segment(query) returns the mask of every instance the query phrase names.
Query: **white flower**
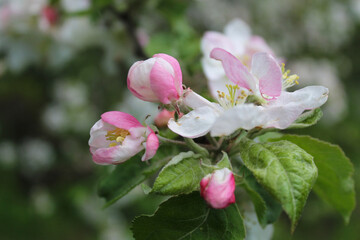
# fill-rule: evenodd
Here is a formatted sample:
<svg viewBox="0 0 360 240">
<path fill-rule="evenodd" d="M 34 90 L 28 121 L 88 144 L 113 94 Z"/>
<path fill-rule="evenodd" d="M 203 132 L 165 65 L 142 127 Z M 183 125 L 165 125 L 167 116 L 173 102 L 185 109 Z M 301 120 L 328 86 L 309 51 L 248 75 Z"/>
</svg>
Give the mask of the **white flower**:
<svg viewBox="0 0 360 240">
<path fill-rule="evenodd" d="M 183 103 L 194 109 L 176 122 L 173 118 L 169 121 L 168 126 L 174 132 L 184 137 L 193 138 L 203 136 L 209 132 L 213 136 L 221 136 L 228 135 L 241 128 L 248 130 L 255 128 L 272 128 L 284 129 L 288 127 L 306 110 L 317 108 L 324 104 L 328 97 L 328 89 L 321 86 L 309 86 L 293 92 L 286 92 L 285 89 L 293 84 L 298 80 L 296 75 L 288 76 L 288 71 L 281 75 L 281 71 L 275 59 L 268 54 L 262 53 L 255 54 L 253 58 L 250 71 L 237 59 L 232 55 L 224 50 L 220 49 L 214 49 L 212 53 L 216 58 L 221 60 L 226 73 L 230 80 L 237 84 L 236 86 L 227 85 L 229 93 L 227 96 L 224 92 L 219 92 L 218 100 L 220 104 L 212 103 L 190 90 L 185 91 Z M 251 94 L 258 100 L 254 103 L 244 103 L 248 94 Z M 247 93 L 239 87 L 248 90 Z"/>
<path fill-rule="evenodd" d="M 210 58 L 211 51 L 215 48 L 222 48 L 229 52 L 239 59 L 246 65 L 250 65 L 253 54 L 257 52 L 265 52 L 275 56 L 272 50 L 261 37 L 252 35 L 250 27 L 246 23 L 239 19 L 234 19 L 225 26 L 224 30 L 224 34 L 219 32 L 209 31 L 205 33 L 201 41 L 201 48 L 203 53 L 202 66 L 205 74 L 209 81 L 208 84 L 211 92 L 213 96 L 216 96 L 218 90 L 222 91 L 226 90 L 225 85 L 230 83 L 219 61 Z"/>
</svg>

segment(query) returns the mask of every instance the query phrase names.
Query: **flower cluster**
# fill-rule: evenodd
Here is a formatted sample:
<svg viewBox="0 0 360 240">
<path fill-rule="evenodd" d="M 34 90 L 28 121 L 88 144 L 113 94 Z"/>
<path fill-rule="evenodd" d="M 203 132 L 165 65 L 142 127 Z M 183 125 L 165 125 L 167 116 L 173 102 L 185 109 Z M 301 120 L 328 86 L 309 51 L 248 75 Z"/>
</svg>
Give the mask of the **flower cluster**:
<svg viewBox="0 0 360 240">
<path fill-rule="evenodd" d="M 128 88 L 134 96 L 142 100 L 152 102 L 158 102 L 163 109 L 156 119 L 156 123 L 160 128 L 167 124 L 170 130 L 183 137 L 192 150 L 203 148 L 191 139 L 207 135 L 217 143 L 212 147 L 216 150 L 230 151 L 232 146 L 229 141 L 227 147 L 223 147 L 223 136 L 230 140 L 234 134 L 240 131 L 247 132 L 270 128 L 281 129 L 286 129 L 305 111 L 317 108 L 326 102 L 328 95 L 328 89 L 321 86 L 310 86 L 291 92 L 286 91 L 292 86 L 298 84 L 299 76 L 290 72 L 261 37 L 251 35 L 247 26 L 241 20 L 234 20 L 225 29 L 225 34 L 214 32 L 207 32 L 202 41 L 202 48 L 204 55 L 202 62 L 206 76 L 208 77 L 210 90 L 217 101 L 213 102 L 206 99 L 189 88 L 184 88 L 182 82 L 182 74 L 180 66 L 176 59 L 166 54 L 155 54 L 152 58 L 134 63 L 128 72 L 127 82 Z M 100 120 L 91 129 L 89 143 L 94 162 L 101 164 L 116 164 L 124 162 L 145 148 L 146 150 L 142 160 L 146 161 L 154 156 L 159 146 L 159 139 L 166 141 L 164 137 L 159 136 L 148 126 L 143 126 L 131 115 L 121 112 L 107 112 L 102 115 Z M 200 195 L 214 208 L 224 208 L 235 202 L 235 178 L 230 168 L 215 168 L 199 182 Z M 206 158 L 210 155 L 206 153 L 202 156 Z M 198 153 L 205 153 L 201 149 Z"/>
</svg>

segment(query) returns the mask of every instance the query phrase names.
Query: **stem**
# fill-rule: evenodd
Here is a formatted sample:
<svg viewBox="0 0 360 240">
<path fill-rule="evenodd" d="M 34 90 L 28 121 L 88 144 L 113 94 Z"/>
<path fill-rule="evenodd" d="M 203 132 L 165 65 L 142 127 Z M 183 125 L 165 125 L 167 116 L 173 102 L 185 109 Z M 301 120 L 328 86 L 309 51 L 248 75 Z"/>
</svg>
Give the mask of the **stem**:
<svg viewBox="0 0 360 240">
<path fill-rule="evenodd" d="M 186 142 L 175 140 L 170 139 L 163 137 L 158 134 L 157 135 L 158 139 L 163 142 L 173 143 L 174 144 L 186 146 L 187 145 Z"/>
<path fill-rule="evenodd" d="M 185 141 L 189 148 L 193 150 L 193 151 L 198 153 L 206 157 L 209 156 L 209 152 L 208 151 L 205 147 L 201 146 L 194 141 L 193 139 L 189 138 L 184 138 Z"/>
<path fill-rule="evenodd" d="M 229 150 L 230 150 L 229 153 L 230 156 L 234 154 L 239 151 L 239 145 L 241 141 L 247 134 L 247 133 L 244 129 L 243 132 L 242 130 L 236 139 L 230 147 Z"/>
<path fill-rule="evenodd" d="M 224 137 L 221 137 L 217 143 L 217 149 L 220 149 L 224 141 Z"/>
<path fill-rule="evenodd" d="M 216 140 L 208 134 L 206 136 L 207 139 L 210 143 L 211 144 L 214 146 L 218 147 L 218 144 Z"/>
</svg>

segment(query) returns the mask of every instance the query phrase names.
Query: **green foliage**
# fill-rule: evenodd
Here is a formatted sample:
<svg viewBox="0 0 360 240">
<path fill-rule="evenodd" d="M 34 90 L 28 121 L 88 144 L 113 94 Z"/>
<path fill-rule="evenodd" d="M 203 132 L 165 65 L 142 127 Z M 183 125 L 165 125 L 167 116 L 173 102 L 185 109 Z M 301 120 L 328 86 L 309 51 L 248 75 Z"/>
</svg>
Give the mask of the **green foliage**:
<svg viewBox="0 0 360 240">
<path fill-rule="evenodd" d="M 257 216 L 260 224 L 264 227 L 268 224 L 274 223 L 280 215 L 282 210 L 281 204 L 270 195 L 256 180 L 252 173 L 244 166 L 241 169 L 241 173 L 244 177 L 244 180 L 241 186 L 246 190 L 250 197 L 254 205 Z"/>
<path fill-rule="evenodd" d="M 141 162 L 141 154 L 136 155 L 127 161 L 117 166 L 113 172 L 99 183 L 98 194 L 106 199 L 106 203 L 105 207 L 109 206 L 124 196 L 131 190 L 140 184 L 148 178 L 154 174 L 169 160 L 173 153 L 174 149 L 168 146 L 164 146 L 158 150 L 158 152 L 152 160 L 150 160 L 150 164 L 145 162 Z"/>
<path fill-rule="evenodd" d="M 166 195 L 176 195 L 185 193 L 189 193 L 195 190 L 199 190 L 199 184 L 202 178 L 213 171 L 212 167 L 207 165 L 211 162 L 207 159 L 202 158 L 200 154 L 196 154 L 190 151 L 181 153 L 174 157 L 161 171 L 154 184 L 153 188 L 153 192 Z M 204 162 L 206 164 L 201 164 Z"/>
<path fill-rule="evenodd" d="M 308 136 L 284 135 L 280 139 L 292 142 L 299 146 L 314 157 L 314 161 L 318 169 L 318 178 L 314 186 L 314 191 L 320 198 L 328 203 L 341 213 L 345 221 L 349 223 L 350 216 L 355 207 L 355 198 L 354 181 L 353 177 L 354 169 L 352 164 L 338 145 L 334 145 Z M 275 141 L 280 140 L 275 138 Z"/>
<path fill-rule="evenodd" d="M 220 161 L 216 164 L 216 168 L 217 167 L 220 169 L 224 168 L 228 168 L 228 169 L 232 170 L 232 166 L 229 158 L 226 152 L 223 152 L 223 156 Z"/>
<path fill-rule="evenodd" d="M 136 240 L 152 240 L 181 239 L 188 240 L 192 239 L 201 240 L 219 239 L 226 240 L 240 240 L 245 238 L 245 230 L 242 218 L 236 205 L 233 204 L 224 209 L 213 209 L 208 207 L 197 191 L 190 194 L 171 198 L 167 201 L 161 204 L 159 208 L 155 214 L 151 216 L 143 216 L 139 217 L 134 220 L 132 229 Z"/>
<path fill-rule="evenodd" d="M 309 193 L 317 177 L 317 169 L 313 161 L 313 157 L 293 143 L 286 141 L 280 141 L 272 143 L 267 143 L 261 144 L 248 139 L 243 139 L 241 143 L 242 147 L 241 156 L 245 165 L 254 175 L 257 180 L 261 184 L 276 198 L 281 202 L 283 208 L 290 218 L 292 222 L 292 232 L 294 229 L 299 219 Z"/>
<path fill-rule="evenodd" d="M 288 129 L 292 129 L 303 128 L 309 127 L 316 124 L 321 118 L 323 115 L 323 114 L 320 108 L 318 108 L 310 111 L 308 111 L 299 116 L 299 118 L 293 123 L 288 127 Z"/>
</svg>

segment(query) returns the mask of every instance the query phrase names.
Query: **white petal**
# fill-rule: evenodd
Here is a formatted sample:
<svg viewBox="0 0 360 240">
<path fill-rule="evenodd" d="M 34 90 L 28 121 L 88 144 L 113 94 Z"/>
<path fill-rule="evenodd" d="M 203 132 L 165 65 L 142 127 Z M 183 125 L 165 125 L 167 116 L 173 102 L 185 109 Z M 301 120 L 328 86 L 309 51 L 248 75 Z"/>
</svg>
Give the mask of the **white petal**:
<svg viewBox="0 0 360 240">
<path fill-rule="evenodd" d="M 243 104 L 230 109 L 226 111 L 218 117 L 211 130 L 211 136 L 222 136 L 229 135 L 238 129 L 241 128 L 249 130 L 255 127 L 262 127 L 267 121 L 267 114 L 264 107 L 251 104 Z"/>
<path fill-rule="evenodd" d="M 90 150 L 93 151 L 94 151 L 99 148 L 108 147 L 109 144 L 105 136 L 107 133 L 107 131 L 110 131 L 115 129 L 116 127 L 104 122 L 100 119 L 94 124 L 90 131 L 90 138 L 88 144 L 89 142 Z"/>
<path fill-rule="evenodd" d="M 177 122 L 173 119 L 170 119 L 168 123 L 168 127 L 174 132 L 184 137 L 191 138 L 195 138 L 206 135 L 210 130 L 216 120 L 218 113 L 211 107 L 207 106 L 203 106 L 192 111 L 180 118 Z"/>
<path fill-rule="evenodd" d="M 216 81 L 208 81 L 208 86 L 211 93 L 214 98 L 218 98 L 218 91 L 226 93 L 228 92 L 228 89 L 226 87 L 227 83 L 229 85 L 234 85 L 233 81 L 232 83 L 224 74 L 223 78 L 221 78 Z"/>
<path fill-rule="evenodd" d="M 299 116 L 304 110 L 298 103 L 294 102 L 285 105 L 275 106 L 267 106 L 266 109 L 266 114 L 267 122 L 262 127 L 266 128 L 272 127 L 280 129 L 285 129 L 291 125 Z"/>
<path fill-rule="evenodd" d="M 225 35 L 231 39 L 234 42 L 238 49 L 237 50 L 242 52 L 244 51 L 246 42 L 250 39 L 251 35 L 251 30 L 249 26 L 243 21 L 240 19 L 235 19 L 231 21 L 225 26 L 224 31 Z"/>
<path fill-rule="evenodd" d="M 295 103 L 304 110 L 312 109 L 317 108 L 324 104 L 327 101 L 328 97 L 329 91 L 326 87 L 320 86 L 309 86 L 298 90 L 294 92 L 282 92 L 281 96 L 276 100 L 270 103 L 270 105 L 278 106 L 290 104 L 288 103 Z"/>
<path fill-rule="evenodd" d="M 204 73 L 209 81 L 218 81 L 218 80 L 223 78 L 227 76 L 226 75 L 221 62 L 210 58 L 208 57 L 203 57 L 201 61 Z"/>
<path fill-rule="evenodd" d="M 185 93 L 184 92 L 183 103 L 186 105 L 192 108 L 193 109 L 195 109 L 206 106 L 212 108 L 212 111 L 221 112 L 222 110 L 222 108 L 217 104 L 209 101 L 203 97 L 196 93 L 190 89 L 187 89 Z"/>
</svg>

